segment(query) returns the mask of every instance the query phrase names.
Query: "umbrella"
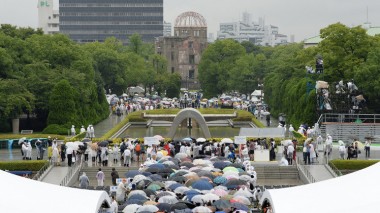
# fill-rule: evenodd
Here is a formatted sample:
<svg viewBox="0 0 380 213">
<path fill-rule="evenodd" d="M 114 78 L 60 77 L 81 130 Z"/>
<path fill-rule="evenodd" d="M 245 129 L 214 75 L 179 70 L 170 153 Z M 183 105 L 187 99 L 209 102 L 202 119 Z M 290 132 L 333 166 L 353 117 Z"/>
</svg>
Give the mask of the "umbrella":
<svg viewBox="0 0 380 213">
<path fill-rule="evenodd" d="M 221 209 L 230 208 L 232 206 L 230 202 L 228 200 L 224 200 L 220 199 L 222 200 L 218 200 L 212 203 L 212 205 L 216 207 L 217 209 Z"/>
<path fill-rule="evenodd" d="M 83 141 L 81 142 L 89 143 L 87 142 L 91 142 L 91 139 L 87 138 L 85 138 L 81 140 Z"/>
<path fill-rule="evenodd" d="M 128 194 L 128 198 L 132 196 L 132 195 L 139 194 L 145 197 L 147 196 L 145 192 L 142 190 L 134 190 L 132 191 Z"/>
<path fill-rule="evenodd" d="M 141 206 L 137 211 L 139 213 L 144 211 L 151 212 L 157 212 L 159 209 L 154 205 L 143 205 L 145 206 Z"/>
<path fill-rule="evenodd" d="M 239 168 L 244 168 L 244 165 L 240 163 L 233 163 L 228 166 L 232 167 Z"/>
<path fill-rule="evenodd" d="M 229 138 L 224 138 L 220 141 L 223 143 L 233 143 L 233 140 Z"/>
<path fill-rule="evenodd" d="M 189 190 L 184 193 L 187 197 L 187 200 L 191 201 L 192 198 L 196 195 L 200 195 L 201 193 L 199 191 L 195 190 L 191 189 L 193 190 Z"/>
<path fill-rule="evenodd" d="M 143 175 L 139 174 L 140 175 L 136 175 L 133 179 L 132 183 L 136 183 L 135 184 L 139 182 L 140 181 L 145 180 L 149 180 L 149 178 Z"/>
<path fill-rule="evenodd" d="M 173 212 L 176 210 L 188 209 L 188 206 L 184 203 L 174 203 L 176 204 L 172 204 L 171 207 L 170 211 Z"/>
<path fill-rule="evenodd" d="M 153 175 L 147 176 L 154 181 L 162 181 L 162 177 L 160 175 L 156 174 L 151 174 Z"/>
<path fill-rule="evenodd" d="M 177 183 L 174 184 L 170 185 L 168 188 L 173 191 L 177 188 L 184 185 Z"/>
<path fill-rule="evenodd" d="M 143 205 L 144 201 L 143 200 L 135 199 L 128 199 L 126 202 L 127 206 L 128 205 L 132 204 Z"/>
<path fill-rule="evenodd" d="M 176 170 L 180 169 L 180 167 L 176 165 L 168 165 L 167 167 L 170 169 Z M 172 162 L 170 161 L 169 161 L 167 162 Z"/>
<path fill-rule="evenodd" d="M 231 206 L 235 208 L 237 209 L 235 210 L 240 210 L 247 211 L 248 213 L 249 209 L 246 205 L 245 205 L 241 203 L 237 202 L 233 202 L 235 203 L 231 203 Z"/>
<path fill-rule="evenodd" d="M 225 173 L 230 172 L 235 173 L 239 173 L 239 170 L 237 168 L 230 166 L 226 167 L 223 169 L 224 174 Z"/>
<path fill-rule="evenodd" d="M 213 182 L 216 184 L 225 184 L 227 182 L 227 178 L 226 178 L 222 176 L 217 176 L 219 177 L 214 178 Z"/>
<path fill-rule="evenodd" d="M 171 210 L 171 205 L 167 203 L 159 203 L 155 206 L 161 211 L 170 212 Z"/>
<path fill-rule="evenodd" d="M 145 179 L 138 181 L 136 185 L 136 188 L 139 189 L 145 189 L 148 185 L 152 183 L 152 181 L 148 179 Z"/>
<path fill-rule="evenodd" d="M 175 155 L 175 158 L 180 159 L 182 159 L 187 157 L 189 156 L 185 153 L 179 153 Z"/>
<path fill-rule="evenodd" d="M 205 201 L 207 202 L 212 201 L 210 202 L 218 200 L 221 198 L 217 195 L 212 193 L 208 193 L 204 195 Z"/>
<path fill-rule="evenodd" d="M 215 189 L 210 192 L 218 196 L 222 197 L 228 195 L 228 192 L 226 190 L 220 189 Z"/>
<path fill-rule="evenodd" d="M 215 168 L 223 169 L 232 163 L 229 162 L 219 161 L 218 161 L 213 164 Z"/>
<path fill-rule="evenodd" d="M 130 196 L 129 195 L 128 200 L 134 200 L 132 199 L 140 200 L 145 202 L 148 198 L 146 196 L 139 194 L 134 194 Z"/>
<path fill-rule="evenodd" d="M 171 177 L 176 177 L 185 175 L 189 173 L 189 172 L 185 170 L 181 170 L 179 171 L 175 172 L 177 173 L 173 173 L 172 172 Z"/>
<path fill-rule="evenodd" d="M 143 191 L 145 192 L 148 197 L 150 197 L 152 195 L 156 196 L 156 193 L 153 191 L 149 189 L 144 189 Z"/>
<path fill-rule="evenodd" d="M 209 213 L 213 212 L 207 207 L 203 206 L 199 206 L 195 208 L 191 211 L 194 213 Z"/>
<path fill-rule="evenodd" d="M 174 191 L 174 193 L 179 194 L 184 194 L 185 192 L 190 190 L 188 187 L 183 186 L 176 188 Z"/>
<path fill-rule="evenodd" d="M 180 183 L 185 183 L 187 179 L 185 178 L 187 177 L 181 176 L 174 176 L 169 179 Z"/>
<path fill-rule="evenodd" d="M 149 172 L 153 174 L 160 172 L 162 170 L 159 168 L 148 168 L 144 171 Z"/>
<path fill-rule="evenodd" d="M 154 201 L 149 200 L 143 203 L 145 204 L 142 205 L 154 205 L 158 204 Z"/>
<path fill-rule="evenodd" d="M 165 191 L 158 193 L 157 196 L 158 197 L 160 198 L 164 196 L 174 196 L 176 195 L 172 192 L 166 191 Z"/>
<path fill-rule="evenodd" d="M 190 162 L 182 162 L 181 161 L 180 166 L 184 166 L 189 168 L 194 167 L 194 164 Z"/>
<path fill-rule="evenodd" d="M 267 116 L 265 115 L 270 115 L 270 112 L 266 111 L 265 111 L 261 113 L 262 115 Z"/>
<path fill-rule="evenodd" d="M 195 181 L 191 186 L 193 189 L 204 190 L 211 190 L 213 187 L 214 186 L 207 181 L 201 180 L 197 180 L 199 181 Z"/>
<path fill-rule="evenodd" d="M 185 186 L 189 187 L 195 182 L 201 179 L 199 178 L 192 178 L 194 179 L 190 179 L 185 182 Z"/>
<path fill-rule="evenodd" d="M 177 203 L 182 203 L 186 205 L 187 207 L 192 209 L 193 208 L 196 206 L 192 203 L 185 201 L 180 201 Z"/>
<path fill-rule="evenodd" d="M 126 174 L 125 172 L 125 177 L 129 178 L 133 178 L 137 175 L 141 174 L 141 172 L 137 170 L 132 170 L 128 171 Z"/>
<path fill-rule="evenodd" d="M 197 175 L 201 177 L 201 176 L 205 176 L 210 178 L 212 180 L 216 177 L 209 171 L 205 171 L 203 170 L 197 173 Z"/>
<path fill-rule="evenodd" d="M 234 196 L 234 198 L 230 201 L 231 203 L 235 201 L 235 202 L 239 202 L 246 205 L 250 205 L 251 203 L 251 202 L 247 197 L 241 196 Z"/>
<path fill-rule="evenodd" d="M 363 143 L 359 141 L 357 141 L 353 142 L 358 144 L 358 149 L 364 149 L 364 144 Z"/>
<path fill-rule="evenodd" d="M 103 147 L 107 147 L 109 143 L 108 141 L 101 141 L 103 142 L 99 142 L 98 145 L 99 146 Z"/>
<path fill-rule="evenodd" d="M 26 142 L 24 141 L 28 139 L 25 137 L 23 137 L 19 139 L 18 144 L 19 145 L 24 142 Z"/>
<path fill-rule="evenodd" d="M 162 164 L 167 166 L 176 165 L 176 163 L 172 161 L 165 161 L 163 162 L 162 163 Z"/>
<path fill-rule="evenodd" d="M 152 183 L 146 188 L 153 191 L 161 190 L 159 189 L 163 188 L 159 185 L 154 183 Z"/>
<path fill-rule="evenodd" d="M 127 213 L 136 212 L 139 207 L 141 207 L 141 205 L 133 204 L 129 204 L 131 205 L 127 205 L 123 210 L 122 209 L 123 213 Z"/>
<path fill-rule="evenodd" d="M 239 179 L 247 182 L 251 180 L 251 177 L 247 175 L 241 175 L 239 178 Z"/>
<path fill-rule="evenodd" d="M 183 138 L 182 141 L 188 142 L 192 142 L 193 141 L 192 138 Z"/>
<path fill-rule="evenodd" d="M 65 144 L 67 148 L 69 147 L 73 149 L 74 150 L 78 150 L 79 149 L 79 145 L 73 142 L 68 142 Z"/>
<path fill-rule="evenodd" d="M 191 201 L 194 203 L 198 203 L 202 204 L 206 203 L 206 201 L 204 195 L 199 194 L 201 195 L 196 195 L 192 197 Z"/>
<path fill-rule="evenodd" d="M 204 160 L 202 159 L 195 159 L 193 162 L 194 165 L 205 165 L 206 164 Z"/>
<path fill-rule="evenodd" d="M 206 139 L 204 138 L 199 138 L 195 140 L 198 142 L 206 142 Z"/>
<path fill-rule="evenodd" d="M 177 198 L 174 196 L 162 196 L 164 197 L 160 197 L 158 201 L 159 203 L 163 203 L 174 204 L 178 202 Z"/>
<path fill-rule="evenodd" d="M 224 185 L 228 187 L 228 185 L 243 185 L 247 184 L 247 182 L 242 180 L 236 179 L 232 179 L 228 180 L 226 184 Z"/>
<path fill-rule="evenodd" d="M 149 168 L 153 168 L 162 169 L 166 168 L 164 164 L 158 163 L 154 164 L 152 164 L 147 167 Z"/>
<path fill-rule="evenodd" d="M 158 140 L 160 141 L 165 140 L 163 139 L 165 138 L 160 135 L 156 135 L 152 137 L 159 139 Z"/>
</svg>

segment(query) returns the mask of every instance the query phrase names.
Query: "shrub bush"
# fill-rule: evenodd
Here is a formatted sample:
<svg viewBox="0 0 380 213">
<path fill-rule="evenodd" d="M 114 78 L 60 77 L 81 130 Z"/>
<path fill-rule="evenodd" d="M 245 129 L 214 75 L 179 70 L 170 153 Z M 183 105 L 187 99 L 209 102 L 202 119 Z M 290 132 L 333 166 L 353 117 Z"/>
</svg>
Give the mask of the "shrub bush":
<svg viewBox="0 0 380 213">
<path fill-rule="evenodd" d="M 44 160 L 37 160 L 23 161 L 19 160 L 21 161 L 4 161 L 0 162 L 0 168 L 1 170 L 18 171 L 39 171 L 44 165 L 48 163 L 48 161 Z"/>
<path fill-rule="evenodd" d="M 380 161 L 378 160 L 341 160 L 337 159 L 335 160 L 331 160 L 330 159 L 329 164 L 333 164 L 338 170 L 360 170 L 370 166 Z"/>
<path fill-rule="evenodd" d="M 67 135 L 68 133 L 69 128 L 66 127 L 62 125 L 55 124 L 51 124 L 49 125 L 44 129 L 42 133 L 47 134 L 52 134 Z"/>
</svg>

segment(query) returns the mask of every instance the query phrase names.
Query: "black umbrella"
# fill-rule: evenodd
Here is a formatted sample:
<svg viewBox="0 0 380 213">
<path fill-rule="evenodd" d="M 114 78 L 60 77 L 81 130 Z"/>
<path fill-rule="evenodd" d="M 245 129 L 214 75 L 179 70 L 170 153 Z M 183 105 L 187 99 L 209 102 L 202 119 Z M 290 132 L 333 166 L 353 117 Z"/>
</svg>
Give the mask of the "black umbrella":
<svg viewBox="0 0 380 213">
<path fill-rule="evenodd" d="M 203 176 L 208 177 L 212 180 L 216 177 L 209 171 L 202 170 L 202 171 L 197 172 L 197 174 L 200 178 L 201 177 Z"/>
<path fill-rule="evenodd" d="M 91 142 L 91 139 L 87 138 L 85 138 L 81 141 L 84 142 Z"/>
<path fill-rule="evenodd" d="M 144 201 L 143 200 L 135 199 L 128 199 L 126 202 L 126 204 L 131 205 L 129 204 L 134 204 L 143 205 Z"/>
<path fill-rule="evenodd" d="M 204 155 L 199 155 L 193 158 L 196 159 L 203 159 L 208 157 Z"/>
<path fill-rule="evenodd" d="M 230 202 L 231 201 L 221 199 L 219 200 L 218 200 L 212 203 L 212 205 L 216 207 L 217 209 L 221 210 L 226 208 L 230 208 L 232 206 Z"/>
<path fill-rule="evenodd" d="M 162 181 L 162 176 L 161 176 L 157 174 L 153 174 L 147 177 L 151 178 L 153 181 Z"/>
<path fill-rule="evenodd" d="M 165 203 L 159 203 L 156 205 L 157 209 L 158 207 L 160 211 L 170 212 L 171 210 L 171 204 Z"/>
<path fill-rule="evenodd" d="M 195 205 L 193 203 L 186 201 L 180 201 L 176 204 L 181 203 L 185 204 L 188 208 L 193 209 L 191 208 L 195 208 Z"/>
<path fill-rule="evenodd" d="M 140 181 L 136 184 L 136 188 L 141 190 L 146 188 L 151 182 L 152 184 L 152 181 L 145 179 Z"/>
<path fill-rule="evenodd" d="M 161 171 L 161 169 L 153 167 L 152 168 L 148 168 L 144 171 L 149 172 L 151 172 L 149 173 L 155 174 Z"/>
<path fill-rule="evenodd" d="M 194 164 L 190 162 L 182 162 L 181 161 L 180 166 L 185 166 L 189 168 L 194 167 Z"/>
<path fill-rule="evenodd" d="M 169 179 L 180 183 L 185 183 L 186 182 L 186 178 L 183 176 L 174 176 Z"/>
<path fill-rule="evenodd" d="M 157 196 L 155 195 L 157 195 L 156 192 L 152 191 L 154 190 L 147 189 L 143 189 L 143 190 L 149 198 L 151 195 Z"/>
<path fill-rule="evenodd" d="M 175 208 L 174 213 L 193 213 L 192 210 L 192 209 L 187 208 L 185 209 L 176 209 Z"/>
<path fill-rule="evenodd" d="M 103 142 L 99 142 L 98 145 L 99 146 L 103 147 L 107 147 L 109 143 L 108 141 L 101 141 Z"/>
<path fill-rule="evenodd" d="M 186 204 L 182 203 L 174 203 L 176 204 L 172 204 L 171 207 L 170 211 L 175 211 L 176 209 L 180 210 L 183 209 L 187 209 L 188 207 Z"/>
<path fill-rule="evenodd" d="M 182 176 L 188 174 L 188 172 L 186 171 L 180 171 L 178 172 L 177 172 L 173 175 L 170 177 L 175 177 Z"/>
</svg>

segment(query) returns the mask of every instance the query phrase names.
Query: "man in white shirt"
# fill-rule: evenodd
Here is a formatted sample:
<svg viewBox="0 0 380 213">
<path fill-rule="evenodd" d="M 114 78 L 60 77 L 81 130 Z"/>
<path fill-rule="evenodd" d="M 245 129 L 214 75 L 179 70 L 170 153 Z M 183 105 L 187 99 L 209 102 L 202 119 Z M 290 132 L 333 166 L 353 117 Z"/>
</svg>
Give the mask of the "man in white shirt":
<svg viewBox="0 0 380 213">
<path fill-rule="evenodd" d="M 125 166 L 129 167 L 131 155 L 131 152 L 129 148 L 125 149 L 123 154 L 124 158 L 124 166 Z"/>
<path fill-rule="evenodd" d="M 292 165 L 293 158 L 294 146 L 292 145 L 288 145 L 287 150 L 287 155 L 288 159 L 287 157 L 288 163 L 290 165 Z"/>
<path fill-rule="evenodd" d="M 325 145 L 325 155 L 328 155 L 329 156 L 331 152 L 332 148 L 333 143 L 332 145 L 333 140 L 331 135 L 329 134 L 328 133 L 326 138 Z"/>
<path fill-rule="evenodd" d="M 96 175 L 96 177 L 98 184 L 98 186 L 104 186 L 105 173 L 104 175 L 104 173 L 101 169 L 100 167 Z"/>
</svg>

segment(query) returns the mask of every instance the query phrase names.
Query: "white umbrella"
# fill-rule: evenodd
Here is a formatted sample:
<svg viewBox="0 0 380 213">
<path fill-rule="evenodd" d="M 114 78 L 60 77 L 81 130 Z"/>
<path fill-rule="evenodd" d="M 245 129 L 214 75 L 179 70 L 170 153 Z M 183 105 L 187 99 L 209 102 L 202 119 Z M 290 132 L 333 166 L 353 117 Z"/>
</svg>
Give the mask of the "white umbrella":
<svg viewBox="0 0 380 213">
<path fill-rule="evenodd" d="M 127 205 L 123 210 L 122 209 L 123 213 L 133 213 L 137 211 L 137 208 L 138 210 L 141 206 L 142 205 L 134 204 L 131 204 Z"/>
<path fill-rule="evenodd" d="M 128 195 L 128 198 L 132 196 L 132 195 L 136 195 L 137 194 L 141 195 L 145 197 L 147 197 L 146 193 L 142 190 L 135 190 L 131 191 Z"/>
<path fill-rule="evenodd" d="M 23 137 L 19 139 L 18 143 L 19 145 L 24 142 L 26 142 L 24 141 L 28 138 L 25 137 Z"/>
<path fill-rule="evenodd" d="M 249 181 L 251 180 L 251 177 L 247 175 L 241 175 L 239 178 L 240 180 Z"/>
<path fill-rule="evenodd" d="M 261 114 L 264 115 L 267 116 L 265 115 L 270 115 L 270 112 L 266 111 Z"/>
<path fill-rule="evenodd" d="M 233 140 L 229 138 L 224 138 L 220 141 L 223 143 L 233 143 Z"/>
<path fill-rule="evenodd" d="M 198 142 L 206 142 L 206 139 L 204 138 L 199 138 L 195 140 Z"/>
<path fill-rule="evenodd" d="M 177 153 L 175 156 L 175 158 L 180 159 L 182 159 L 187 157 L 189 156 L 185 153 Z"/>
<path fill-rule="evenodd" d="M 164 196 L 160 198 L 159 198 L 158 202 L 161 203 L 163 203 L 174 204 L 178 202 L 177 198 L 174 196 Z"/>
<path fill-rule="evenodd" d="M 247 190 L 249 189 L 246 189 L 242 190 L 244 189 L 239 189 L 238 191 L 234 193 L 234 197 L 237 196 L 241 196 L 249 198 L 254 196 L 253 195 L 250 191 Z"/>
<path fill-rule="evenodd" d="M 208 193 L 204 195 L 205 200 L 206 202 L 219 200 L 221 198 L 217 195 L 212 193 Z"/>
<path fill-rule="evenodd" d="M 156 212 L 160 209 L 154 205 L 144 205 L 137 209 L 137 213 L 140 212 L 148 211 L 149 212 Z"/>
<path fill-rule="evenodd" d="M 153 137 L 158 139 L 159 141 L 164 140 L 164 139 L 165 138 L 160 135 L 157 135 L 153 136 Z"/>
<path fill-rule="evenodd" d="M 204 195 L 196 195 L 192 197 L 191 201 L 195 203 L 198 203 L 202 204 L 206 203 L 206 199 L 205 199 Z"/>
<path fill-rule="evenodd" d="M 174 193 L 179 194 L 184 194 L 185 192 L 191 190 L 187 187 L 181 187 L 183 186 L 176 188 L 174 191 Z"/>
<path fill-rule="evenodd" d="M 170 185 L 178 183 L 179 182 L 173 181 L 164 181 L 165 187 L 166 188 L 168 188 Z"/>
<path fill-rule="evenodd" d="M 70 147 L 74 150 L 78 150 L 79 149 L 79 145 L 74 142 L 68 142 L 65 144 L 67 148 Z"/>
<path fill-rule="evenodd" d="M 246 205 L 250 205 L 251 203 L 251 202 L 248 198 L 244 196 L 238 195 L 239 196 L 234 196 L 233 199 L 237 201 L 240 201 L 238 202 Z"/>
<path fill-rule="evenodd" d="M 174 165 L 176 164 L 172 161 L 166 161 L 161 164 L 170 165 Z"/>
<path fill-rule="evenodd" d="M 136 175 L 133 179 L 132 183 L 136 183 L 142 180 L 149 179 L 147 180 L 151 180 L 151 179 L 143 175 Z"/>
<path fill-rule="evenodd" d="M 211 213 L 212 211 L 208 208 L 204 206 L 199 206 L 195 208 L 191 211 L 194 213 Z"/>
</svg>

